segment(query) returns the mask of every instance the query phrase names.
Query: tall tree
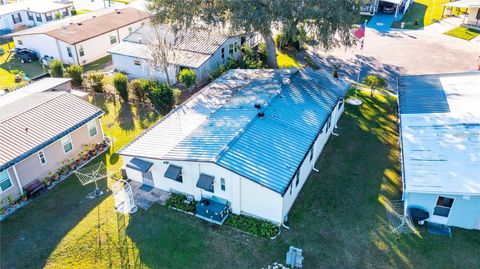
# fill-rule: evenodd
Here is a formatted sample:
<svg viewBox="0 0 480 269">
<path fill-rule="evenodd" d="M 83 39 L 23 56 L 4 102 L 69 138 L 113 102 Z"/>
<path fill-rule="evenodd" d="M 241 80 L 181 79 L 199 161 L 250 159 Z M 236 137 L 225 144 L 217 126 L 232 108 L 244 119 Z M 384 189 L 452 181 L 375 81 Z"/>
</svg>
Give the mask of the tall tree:
<svg viewBox="0 0 480 269">
<path fill-rule="evenodd" d="M 267 48 L 267 62 L 272 68 L 277 68 L 275 45 L 273 39 L 272 28 L 281 26 L 290 31 L 295 31 L 300 27 L 305 27 L 310 34 L 326 49 L 342 44 L 350 47 L 354 41 L 350 32 L 351 27 L 357 12 L 358 0 L 181 0 L 153 0 L 150 8 L 154 14 L 154 21 L 171 25 L 176 29 L 190 28 L 196 24 L 202 23 L 212 26 L 228 26 L 233 32 L 257 32 L 264 38 Z"/>
</svg>

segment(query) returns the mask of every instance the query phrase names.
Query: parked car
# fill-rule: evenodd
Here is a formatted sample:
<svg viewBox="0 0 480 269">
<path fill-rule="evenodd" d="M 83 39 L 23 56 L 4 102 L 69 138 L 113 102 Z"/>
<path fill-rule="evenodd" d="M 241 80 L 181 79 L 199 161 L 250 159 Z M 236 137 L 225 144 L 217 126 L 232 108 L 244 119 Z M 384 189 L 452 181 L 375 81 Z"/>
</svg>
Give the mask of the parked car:
<svg viewBox="0 0 480 269">
<path fill-rule="evenodd" d="M 47 66 L 51 63 L 50 62 L 55 58 L 53 57 L 48 55 L 44 55 L 44 56 L 39 59 L 41 60 L 39 60 L 42 65 Z"/>
<path fill-rule="evenodd" d="M 382 4 L 381 11 L 386 14 L 394 14 L 396 9 L 396 5 L 392 3 L 384 2 L 382 2 Z"/>
<path fill-rule="evenodd" d="M 36 52 L 32 51 L 33 50 L 26 49 L 22 48 L 24 49 L 16 49 L 15 52 L 15 56 L 20 59 L 21 62 L 23 63 L 32 62 L 38 60 L 38 56 L 37 56 Z"/>
</svg>

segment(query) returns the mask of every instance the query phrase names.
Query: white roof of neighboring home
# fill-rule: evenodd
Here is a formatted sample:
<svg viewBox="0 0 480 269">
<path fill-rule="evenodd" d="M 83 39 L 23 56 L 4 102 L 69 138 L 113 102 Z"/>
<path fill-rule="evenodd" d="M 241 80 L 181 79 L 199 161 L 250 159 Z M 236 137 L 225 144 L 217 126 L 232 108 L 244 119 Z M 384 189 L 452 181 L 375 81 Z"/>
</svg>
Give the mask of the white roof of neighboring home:
<svg viewBox="0 0 480 269">
<path fill-rule="evenodd" d="M 480 0 L 459 0 L 461 1 L 456 1 L 443 4 L 443 6 L 455 7 L 460 8 L 480 8 Z"/>
<path fill-rule="evenodd" d="M 44 92 L 55 88 L 71 81 L 71 78 L 45 78 L 38 81 L 29 84 L 21 88 L 15 90 L 11 92 L 6 93 L 0 96 L 0 107 L 7 104 L 15 101 L 33 93 Z"/>
<path fill-rule="evenodd" d="M 403 77 L 400 82 L 401 87 L 399 91 L 399 106 L 403 157 L 404 183 L 407 192 L 459 194 L 480 194 L 480 87 L 480 73 L 462 73 L 456 74 L 413 76 Z"/>
<path fill-rule="evenodd" d="M 4 5 L 0 5 L 0 16 L 24 10 L 28 10 L 32 12 L 40 13 L 44 13 L 53 11 L 65 8 L 72 6 L 71 2 L 65 2 L 49 0 L 24 0 L 26 1 L 21 1 L 9 4 Z"/>
</svg>

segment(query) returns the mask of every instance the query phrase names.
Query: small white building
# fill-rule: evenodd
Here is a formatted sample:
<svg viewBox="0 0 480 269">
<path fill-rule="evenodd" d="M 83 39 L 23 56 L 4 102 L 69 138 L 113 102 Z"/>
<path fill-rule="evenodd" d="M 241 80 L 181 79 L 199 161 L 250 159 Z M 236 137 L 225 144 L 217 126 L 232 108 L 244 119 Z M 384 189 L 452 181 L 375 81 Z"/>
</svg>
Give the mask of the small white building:
<svg viewBox="0 0 480 269">
<path fill-rule="evenodd" d="M 0 5 L 0 33 L 4 31 L 4 33 L 40 25 L 67 17 L 71 16 L 71 11 L 73 7 L 71 1 L 40 0 L 26 0 L 8 4 Z"/>
<path fill-rule="evenodd" d="M 283 223 L 344 109 L 343 100 L 349 85 L 322 71 L 277 69 L 253 70 L 230 70 L 200 91 L 118 152 L 123 158 L 127 175 L 129 179 L 167 191 L 183 193 L 189 195 L 197 201 L 209 201 L 197 204 L 197 216 L 219 223 L 225 219 L 218 218 L 218 209 L 228 208 L 235 214 L 245 214 L 268 220 L 277 224 Z M 205 208 L 205 204 L 214 206 Z"/>
<path fill-rule="evenodd" d="M 13 38 L 16 47 L 21 48 L 28 48 L 38 53 L 40 57 L 47 55 L 61 60 L 67 64 L 76 64 L 83 65 L 91 62 L 103 57 L 108 56 L 107 50 L 119 43 L 125 37 L 143 24 L 148 21 L 151 15 L 144 11 L 129 7 L 114 9 L 104 9 L 80 15 L 70 18 L 14 33 L 6 35 Z"/>
<path fill-rule="evenodd" d="M 135 31 L 125 38 L 123 42 L 108 50 L 112 56 L 112 60 L 116 69 L 126 73 L 133 78 L 146 78 L 161 81 L 166 81 L 167 77 L 164 71 L 158 68 L 153 68 L 150 60 L 152 57 L 152 43 L 165 42 L 172 47 L 167 54 L 170 64 L 168 74 L 171 83 L 175 83 L 178 72 L 185 68 L 193 69 L 196 73 L 198 83 L 206 80 L 211 70 L 218 68 L 221 64 L 225 64 L 230 57 L 236 59 L 241 56 L 240 47 L 246 42 L 252 47 L 257 45 L 259 41 L 259 37 L 256 33 L 246 36 L 229 36 L 225 34 L 211 32 L 204 30 L 191 30 L 181 35 L 175 34 L 166 26 L 161 25 L 157 26 L 146 24 Z"/>
<path fill-rule="evenodd" d="M 399 98 L 400 129 L 402 152 L 403 197 L 406 213 L 411 208 L 421 209 L 429 214 L 427 222 L 471 229 L 480 229 L 480 77 L 480 73 L 476 72 L 466 73 L 413 76 L 402 77 L 400 81 Z"/>
</svg>

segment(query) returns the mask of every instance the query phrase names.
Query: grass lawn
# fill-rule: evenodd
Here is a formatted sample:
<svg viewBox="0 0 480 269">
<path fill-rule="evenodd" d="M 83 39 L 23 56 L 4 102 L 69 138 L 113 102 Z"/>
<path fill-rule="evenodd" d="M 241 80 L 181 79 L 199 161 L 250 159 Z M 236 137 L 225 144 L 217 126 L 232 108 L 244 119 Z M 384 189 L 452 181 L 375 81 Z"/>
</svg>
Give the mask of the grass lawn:
<svg viewBox="0 0 480 269">
<path fill-rule="evenodd" d="M 377 95 L 372 99 L 367 92 L 360 91 L 359 96 L 365 102 L 361 108 L 348 106 L 338 125 L 338 137 L 332 136 L 316 165 L 321 172 L 311 174 L 290 214 L 289 230 L 282 229 L 282 235 L 274 240 L 258 238 L 240 233 L 227 227 L 209 224 L 192 216 L 170 210 L 163 206 L 155 205 L 147 211 L 142 210 L 130 216 L 126 232 L 128 241 L 145 268 L 260 268 L 274 262 L 284 262 L 286 252 L 290 244 L 304 249 L 304 268 L 478 268 L 480 264 L 480 232 L 453 228 L 453 238 L 430 235 L 422 229 L 421 236 L 392 234 L 387 220 L 385 205 L 388 200 L 400 198 L 401 186 L 396 109 L 396 98 Z M 71 178 L 24 208 L 0 224 L 1 247 L 0 268 L 66 268 L 118 268 L 121 263 L 116 216 L 113 212 L 113 199 L 109 192 L 96 200 L 87 200 L 85 196 L 94 186 L 82 187 L 75 178 Z M 121 127 L 111 105 L 107 104 L 110 109 L 103 123 L 107 133 L 106 122 L 116 123 L 113 133 L 118 139 L 116 148 L 125 143 L 137 134 L 142 127 L 136 119 L 134 127 Z M 106 154 L 106 160 L 110 169 L 120 168 L 120 161 Z M 129 255 L 131 265 L 134 255 Z"/>
<path fill-rule="evenodd" d="M 88 64 L 84 65 L 84 72 L 101 69 L 105 67 L 106 65 L 111 64 L 112 60 L 111 55 L 109 55 L 92 62 Z"/>
<path fill-rule="evenodd" d="M 296 59 L 295 58 L 292 53 L 288 52 L 283 52 L 277 49 L 276 52 L 277 58 L 278 68 L 297 68 L 301 66 L 301 63 Z"/>
<path fill-rule="evenodd" d="M 402 22 L 405 22 L 405 29 L 419 29 L 431 24 L 436 20 L 441 20 L 444 7 L 442 5 L 446 3 L 450 2 L 450 0 L 415 0 L 412 5 L 402 19 Z M 395 27 L 400 28 L 399 22 L 397 26 L 396 24 Z M 415 25 L 415 21 L 418 21 L 418 25 Z M 454 13 L 458 14 L 458 11 L 455 10 Z"/>
<path fill-rule="evenodd" d="M 23 64 L 12 55 L 8 52 L 15 47 L 14 43 L 10 42 L 9 44 L 4 44 L 0 46 L 7 52 L 0 56 L 0 89 L 9 88 L 14 88 L 20 85 L 19 83 L 15 83 L 15 77 L 10 71 L 15 69 L 24 71 L 26 76 L 31 78 L 42 74 L 47 71 L 43 67 L 38 61 L 31 63 L 27 63 Z"/>
<path fill-rule="evenodd" d="M 91 12 L 92 10 L 87 9 L 83 9 L 78 11 L 77 12 L 78 16 L 79 15 Z"/>
<path fill-rule="evenodd" d="M 478 31 L 472 30 L 466 27 L 460 27 L 457 27 L 449 31 L 444 33 L 444 34 L 462 39 L 469 41 L 470 40 L 480 35 L 480 32 Z"/>
</svg>

